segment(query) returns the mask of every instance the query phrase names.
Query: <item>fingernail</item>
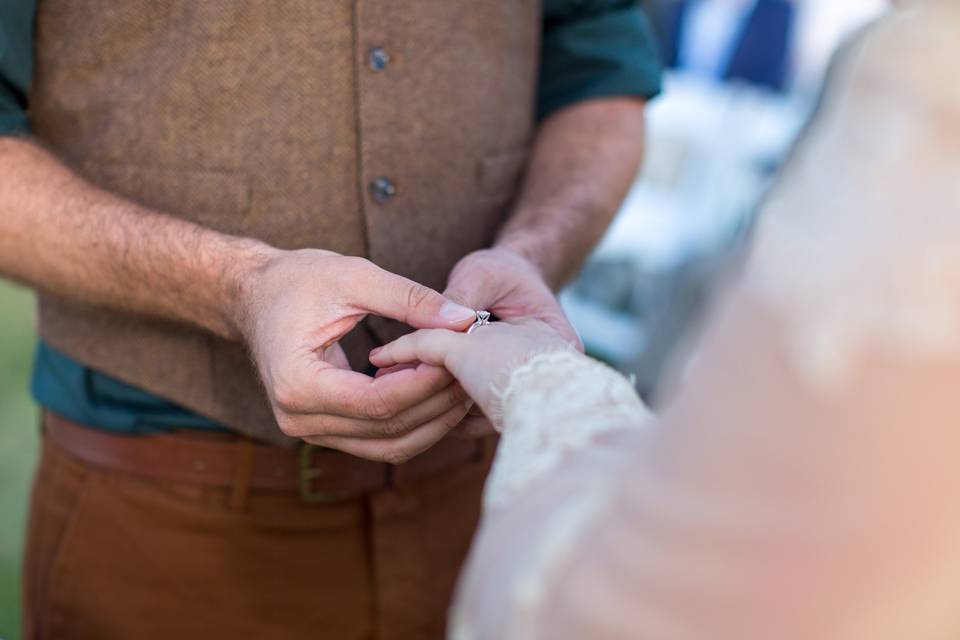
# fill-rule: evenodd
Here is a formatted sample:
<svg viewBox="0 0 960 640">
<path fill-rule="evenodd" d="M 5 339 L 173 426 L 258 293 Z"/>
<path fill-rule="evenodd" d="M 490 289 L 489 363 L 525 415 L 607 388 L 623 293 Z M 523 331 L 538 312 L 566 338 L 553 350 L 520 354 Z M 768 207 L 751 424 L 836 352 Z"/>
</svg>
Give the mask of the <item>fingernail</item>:
<svg viewBox="0 0 960 640">
<path fill-rule="evenodd" d="M 459 323 L 475 319 L 476 315 L 475 311 L 462 305 L 447 300 L 441 307 L 439 312 L 441 317 L 454 323 Z"/>
<path fill-rule="evenodd" d="M 370 351 L 369 356 L 372 357 L 374 356 L 381 351 L 382 351 L 382 347 L 376 347 Z"/>
</svg>

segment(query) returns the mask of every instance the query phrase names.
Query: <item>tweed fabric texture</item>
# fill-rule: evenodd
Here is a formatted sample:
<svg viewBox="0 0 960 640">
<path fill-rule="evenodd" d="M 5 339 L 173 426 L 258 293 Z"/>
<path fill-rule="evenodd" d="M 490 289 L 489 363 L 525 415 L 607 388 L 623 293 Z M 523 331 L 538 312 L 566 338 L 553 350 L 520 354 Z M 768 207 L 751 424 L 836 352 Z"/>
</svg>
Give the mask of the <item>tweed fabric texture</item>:
<svg viewBox="0 0 960 640">
<path fill-rule="evenodd" d="M 141 204 L 229 233 L 258 238 L 282 248 L 316 247 L 369 258 L 386 269 L 439 289 L 459 257 L 489 244 L 503 220 L 522 173 L 533 127 L 541 7 L 539 2 L 507 0 L 305 0 L 195 3 L 188 0 L 41 0 L 37 12 L 36 67 L 30 100 L 34 134 L 92 182 Z M 284 444 L 254 370 L 242 347 L 193 328 L 40 296 L 40 332 L 48 343 L 94 368 L 259 438 Z M 369 348 L 406 330 L 392 321 L 371 318 L 344 339 L 353 366 L 364 368 Z M 380 203 L 367 188 L 379 176 L 392 180 L 397 194 Z M 367 64 L 370 51 L 377 46 L 389 52 L 389 63 L 378 71 Z"/>
</svg>

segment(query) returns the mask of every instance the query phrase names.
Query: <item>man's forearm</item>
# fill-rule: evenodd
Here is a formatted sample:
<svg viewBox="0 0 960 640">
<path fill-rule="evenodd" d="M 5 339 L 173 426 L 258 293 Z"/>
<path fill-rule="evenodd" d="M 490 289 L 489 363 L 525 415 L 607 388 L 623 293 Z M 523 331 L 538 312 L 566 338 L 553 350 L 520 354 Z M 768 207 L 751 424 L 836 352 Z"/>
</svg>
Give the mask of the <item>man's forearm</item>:
<svg viewBox="0 0 960 640">
<path fill-rule="evenodd" d="M 637 173 L 643 154 L 644 121 L 643 117 L 644 101 L 633 98 L 608 98 L 577 103 L 550 116 L 539 129 L 521 192 L 511 217 L 499 235 L 497 245 L 518 252 L 537 266 L 551 287 L 559 288 L 577 271 L 608 227 Z"/>
<path fill-rule="evenodd" d="M 464 391 L 443 368 L 425 367 L 373 377 L 353 372 L 339 341 L 367 314 L 376 314 L 420 328 L 466 329 L 476 316 L 473 310 L 455 304 L 429 288 L 379 268 L 367 260 L 320 249 L 280 250 L 258 241 L 222 234 L 165 214 L 147 210 L 88 184 L 39 147 L 24 139 L 0 138 L 0 273 L 63 298 L 190 323 L 230 339 L 242 340 L 250 351 L 280 430 L 286 435 L 369 459 L 400 463 L 432 446 L 462 419 L 469 409 Z"/>
<path fill-rule="evenodd" d="M 0 273 L 57 296 L 89 303 L 192 323 L 229 338 L 239 338 L 238 316 L 231 305 L 238 297 L 241 273 L 264 263 L 275 250 L 257 241 L 224 235 L 189 222 L 143 208 L 90 185 L 61 164 L 54 156 L 24 138 L 0 138 Z"/>
</svg>

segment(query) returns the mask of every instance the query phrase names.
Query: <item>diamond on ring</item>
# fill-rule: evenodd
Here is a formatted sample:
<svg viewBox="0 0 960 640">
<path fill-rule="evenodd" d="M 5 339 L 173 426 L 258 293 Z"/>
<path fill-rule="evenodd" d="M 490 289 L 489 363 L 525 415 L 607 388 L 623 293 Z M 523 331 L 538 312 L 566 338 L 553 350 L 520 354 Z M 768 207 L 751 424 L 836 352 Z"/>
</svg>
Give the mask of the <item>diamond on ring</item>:
<svg viewBox="0 0 960 640">
<path fill-rule="evenodd" d="M 491 312 L 484 310 L 476 310 L 476 321 L 467 329 L 466 333 L 469 334 L 473 332 L 476 328 L 490 324 Z"/>
</svg>

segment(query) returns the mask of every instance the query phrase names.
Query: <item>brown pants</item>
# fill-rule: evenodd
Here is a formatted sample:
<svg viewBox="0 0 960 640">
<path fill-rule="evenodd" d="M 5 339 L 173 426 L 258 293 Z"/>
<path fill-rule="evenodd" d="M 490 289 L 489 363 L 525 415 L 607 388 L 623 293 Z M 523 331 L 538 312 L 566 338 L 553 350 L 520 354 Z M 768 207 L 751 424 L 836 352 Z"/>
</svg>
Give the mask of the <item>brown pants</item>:
<svg viewBox="0 0 960 640">
<path fill-rule="evenodd" d="M 264 639 L 409 640 L 441 638 L 448 601 L 478 517 L 480 492 L 490 460 L 469 464 L 405 486 L 382 490 L 340 503 L 316 506 L 303 504 L 291 493 L 250 492 L 242 509 L 232 508 L 228 490 L 151 480 L 92 467 L 71 456 L 46 439 L 33 491 L 24 574 L 24 638 L 114 640 Z"/>
</svg>

